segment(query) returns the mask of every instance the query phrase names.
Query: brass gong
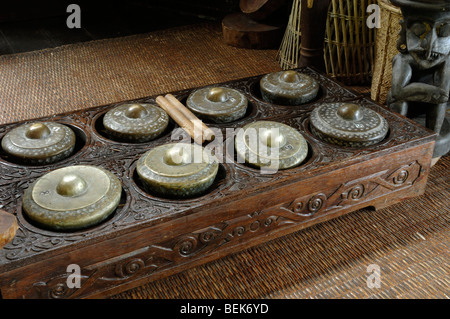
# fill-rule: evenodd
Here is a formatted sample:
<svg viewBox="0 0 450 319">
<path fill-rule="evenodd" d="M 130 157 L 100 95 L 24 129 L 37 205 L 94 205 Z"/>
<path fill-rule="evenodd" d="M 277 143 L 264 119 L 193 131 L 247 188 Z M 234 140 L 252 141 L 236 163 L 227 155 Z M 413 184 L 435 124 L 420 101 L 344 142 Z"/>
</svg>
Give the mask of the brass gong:
<svg viewBox="0 0 450 319">
<path fill-rule="evenodd" d="M 202 193 L 213 183 L 218 171 L 218 163 L 216 158 L 210 154 L 201 146 L 196 144 L 178 143 L 170 143 L 153 148 L 145 153 L 138 161 L 136 168 L 137 173 L 145 189 L 150 193 L 154 193 L 158 195 L 181 198 L 188 197 Z"/>
<path fill-rule="evenodd" d="M 108 217 L 119 205 L 122 191 L 121 182 L 113 173 L 99 167 L 84 165 L 76 165 L 58 169 L 46 174 L 35 181 L 25 192 L 23 198 L 23 208 L 26 215 L 32 220 L 42 227 L 55 230 L 77 230 L 98 224 Z"/>
<path fill-rule="evenodd" d="M 167 127 L 169 122 L 169 117 L 165 111 L 156 105 L 143 103 L 132 103 L 130 104 L 123 104 L 112 109 L 106 113 L 103 119 L 103 124 L 107 132 L 112 138 L 120 141 L 137 142 L 146 142 L 155 139 L 163 133 Z"/>
<path fill-rule="evenodd" d="M 216 123 L 228 123 L 240 119 L 245 115 L 248 105 L 248 101 L 245 95 L 238 90 L 226 87 L 208 87 L 206 88 L 199 89 L 190 94 L 187 100 L 186 105 L 193 113 L 201 119 L 207 120 Z"/>
<path fill-rule="evenodd" d="M 245 125 L 235 138 L 235 143 L 238 160 L 244 159 L 246 163 L 256 167 L 264 167 L 277 170 L 290 168 L 299 165 L 306 157 L 308 153 L 308 144 L 302 134 L 295 129 L 282 123 L 271 121 L 259 121 Z"/>
<path fill-rule="evenodd" d="M 14 158 L 29 164 L 48 164 L 56 162 L 70 156 L 74 150 L 76 139 L 75 133 L 68 126 L 54 122 L 36 122 L 21 125 L 7 133 L 2 140 L 2 147 L 5 152 Z"/>
<path fill-rule="evenodd" d="M 310 118 L 310 126 L 313 134 L 323 141 L 340 146 L 353 147 L 359 148 L 369 146 L 378 143 L 384 139 L 388 132 L 389 127 L 387 121 L 377 112 L 369 108 L 352 103 L 328 103 L 317 106 L 311 113 Z"/>
<path fill-rule="evenodd" d="M 308 75 L 292 70 L 282 71 L 267 74 L 260 79 L 260 89 L 263 100 L 274 104 L 285 105 L 300 105 L 311 101 L 317 96 L 319 89 L 319 85 L 317 81 Z"/>
</svg>

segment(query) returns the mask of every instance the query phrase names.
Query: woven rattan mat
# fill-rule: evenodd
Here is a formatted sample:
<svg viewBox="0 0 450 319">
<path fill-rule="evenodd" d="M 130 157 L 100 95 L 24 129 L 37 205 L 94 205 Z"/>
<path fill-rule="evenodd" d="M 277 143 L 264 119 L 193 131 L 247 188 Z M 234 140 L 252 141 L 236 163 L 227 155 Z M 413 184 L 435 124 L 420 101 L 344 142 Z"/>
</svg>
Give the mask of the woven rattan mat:
<svg viewBox="0 0 450 319">
<path fill-rule="evenodd" d="M 408 200 L 376 212 L 368 209 L 360 210 L 335 219 L 183 272 L 116 295 L 111 298 L 394 298 L 449 298 L 449 270 L 450 156 L 443 157 L 432 169 L 426 195 Z M 220 25 L 207 24 L 190 26 L 128 37 L 65 46 L 54 49 L 0 57 L 0 123 L 28 119 L 105 104 L 276 71 L 280 69 L 276 61 L 276 50 L 249 50 L 230 47 L 223 43 Z M 380 287 L 369 288 L 370 264 L 380 268 Z"/>
<path fill-rule="evenodd" d="M 234 48 L 223 43 L 220 25 L 212 24 L 203 24 L 108 40 L 103 40 L 64 46 L 58 48 L 0 57 L 0 124 L 44 116 L 153 95 L 251 76 L 281 69 L 275 59 L 276 50 L 247 50 Z"/>
</svg>

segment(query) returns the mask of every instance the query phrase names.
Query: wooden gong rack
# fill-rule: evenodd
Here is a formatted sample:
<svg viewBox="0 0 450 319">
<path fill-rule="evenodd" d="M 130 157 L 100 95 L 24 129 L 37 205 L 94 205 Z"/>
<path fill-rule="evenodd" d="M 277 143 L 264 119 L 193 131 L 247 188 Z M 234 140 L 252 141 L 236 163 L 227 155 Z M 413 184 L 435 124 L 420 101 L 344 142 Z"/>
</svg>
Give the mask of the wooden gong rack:
<svg viewBox="0 0 450 319">
<path fill-rule="evenodd" d="M 135 144 L 113 141 L 103 134 L 102 119 L 106 111 L 119 104 L 107 105 L 33 120 L 59 122 L 72 128 L 78 137 L 74 152 L 69 158 L 47 166 L 29 166 L 11 160 L 4 152 L 0 152 L 0 209 L 16 216 L 18 228 L 14 238 L 0 250 L 0 289 L 2 298 L 99 298 L 108 296 L 184 270 L 365 207 L 379 209 L 411 197 L 423 195 L 429 173 L 436 134 L 404 117 L 387 110 L 369 99 L 350 90 L 312 68 L 297 69 L 311 76 L 320 83 L 319 97 L 307 104 L 295 107 L 269 104 L 263 101 L 259 92 L 259 81 L 262 75 L 219 84 L 237 89 L 246 95 L 249 101 L 249 108 L 244 118 L 228 124 L 207 124 L 211 128 L 221 130 L 223 137 L 215 142 L 221 142 L 224 161 L 220 164 L 218 175 L 207 193 L 194 198 L 181 200 L 163 198 L 144 192 L 135 172 L 137 159 L 150 148 L 171 142 L 172 133 L 177 126 L 173 122 L 162 136 L 150 142 Z M 32 182 L 49 171 L 68 166 L 81 164 L 100 166 L 112 172 L 121 180 L 123 189 L 121 203 L 112 216 L 97 226 L 75 232 L 58 232 L 40 228 L 27 219 L 22 210 L 21 197 Z M 281 122 L 295 128 L 301 132 L 309 144 L 309 154 L 301 165 L 271 174 L 262 174 L 259 170 L 237 162 L 229 150 L 235 139 L 225 132 L 258 120 L 268 120 Z M 357 149 L 335 146 L 318 140 L 311 132 L 309 126 L 309 114 L 319 103 L 344 101 L 356 103 L 377 111 L 388 121 L 390 129 L 386 138 L 381 142 L 370 147 Z M 67 284 L 70 264 L 77 264 L 81 269 L 80 287 L 70 288 Z M 32 120 L 0 126 L 0 139 L 13 128 Z M 170 92 L 183 102 L 193 89 Z M 155 103 L 155 96 L 133 101 Z"/>
</svg>

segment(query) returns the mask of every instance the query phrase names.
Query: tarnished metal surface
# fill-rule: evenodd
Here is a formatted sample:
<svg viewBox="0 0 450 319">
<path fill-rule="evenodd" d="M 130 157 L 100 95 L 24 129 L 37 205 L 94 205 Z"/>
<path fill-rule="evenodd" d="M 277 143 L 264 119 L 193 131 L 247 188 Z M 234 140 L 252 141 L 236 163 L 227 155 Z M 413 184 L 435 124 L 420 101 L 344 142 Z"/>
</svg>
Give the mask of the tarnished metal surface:
<svg viewBox="0 0 450 319">
<path fill-rule="evenodd" d="M 46 174 L 35 181 L 25 192 L 23 198 L 23 209 L 29 218 L 46 228 L 58 230 L 72 230 L 85 228 L 99 223 L 109 216 L 118 206 L 121 196 L 122 188 L 119 179 L 113 174 L 100 167 L 82 165 L 76 165 L 58 169 Z"/>
<path fill-rule="evenodd" d="M 218 171 L 218 161 L 202 147 L 196 144 L 178 143 L 170 143 L 153 148 L 144 154 L 139 160 L 136 168 L 138 175 L 148 192 L 165 196 L 187 197 L 201 193 L 205 190 L 213 183 Z"/>
<path fill-rule="evenodd" d="M 141 142 L 149 141 L 158 137 L 164 132 L 168 125 L 169 121 L 169 117 L 165 111 L 156 105 L 143 103 L 139 104 L 123 104 L 107 112 L 103 120 L 103 124 L 106 130 L 111 137 L 122 141 Z"/>
<path fill-rule="evenodd" d="M 368 108 L 352 103 L 329 103 L 319 105 L 312 111 L 310 119 L 311 127 L 312 132 L 323 141 L 342 146 L 361 147 L 372 145 L 377 143 L 384 139 L 389 129 L 387 122 L 380 114 Z"/>
<path fill-rule="evenodd" d="M 283 105 L 298 105 L 306 103 L 312 100 L 317 96 L 319 89 L 319 85 L 316 80 L 309 76 L 293 70 L 283 71 L 270 73 L 261 78 L 260 83 L 260 88 L 263 99 L 268 102 Z"/>
<path fill-rule="evenodd" d="M 67 157 L 71 154 L 75 146 L 76 137 L 72 129 L 65 125 L 54 122 L 36 122 L 22 125 L 9 131 L 2 140 L 2 149 L 11 156 L 27 163 L 36 164 L 47 164 L 55 162 Z"/>
<path fill-rule="evenodd" d="M 234 121 L 241 118 L 245 115 L 248 105 L 248 101 L 245 95 L 239 91 L 235 89 L 224 87 L 207 87 L 195 91 L 189 95 L 186 105 L 189 109 L 201 119 L 207 120 L 216 123 L 226 123 Z"/>
<path fill-rule="evenodd" d="M 236 151 L 239 157 L 252 166 L 261 167 L 269 167 L 275 170 L 289 168 L 300 164 L 306 157 L 308 153 L 308 145 L 302 134 L 295 129 L 285 124 L 272 121 L 260 121 L 248 124 L 243 127 L 242 134 L 238 134 L 235 141 Z"/>
</svg>

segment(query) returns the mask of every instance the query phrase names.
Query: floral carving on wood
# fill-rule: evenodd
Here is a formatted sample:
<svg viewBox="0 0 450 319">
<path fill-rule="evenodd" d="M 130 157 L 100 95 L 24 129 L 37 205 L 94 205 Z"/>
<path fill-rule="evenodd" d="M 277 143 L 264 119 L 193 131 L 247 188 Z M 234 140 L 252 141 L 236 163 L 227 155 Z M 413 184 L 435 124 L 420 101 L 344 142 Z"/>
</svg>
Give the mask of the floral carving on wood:
<svg viewBox="0 0 450 319">
<path fill-rule="evenodd" d="M 417 160 L 393 170 L 378 172 L 367 178 L 361 178 L 343 183 L 333 188 L 312 194 L 301 196 L 289 202 L 266 208 L 185 234 L 180 235 L 171 239 L 144 247 L 123 256 L 115 257 L 97 264 L 85 267 L 82 271 L 82 287 L 78 290 L 66 289 L 62 284 L 67 278 L 67 274 L 59 275 L 44 282 L 38 282 L 34 284 L 36 293 L 42 298 L 57 298 L 89 295 L 90 289 L 106 289 L 118 283 L 141 278 L 178 266 L 191 259 L 202 258 L 229 245 L 237 244 L 245 238 L 249 239 L 289 227 L 298 226 L 309 220 L 323 216 L 359 202 L 367 202 L 393 191 L 409 187 L 421 177 L 422 167 Z M 33 241 L 29 241 L 29 237 L 19 236 L 15 245 L 21 243 L 24 249 L 45 249 L 38 237 Z M 45 245 L 59 244 L 51 241 Z"/>
</svg>

